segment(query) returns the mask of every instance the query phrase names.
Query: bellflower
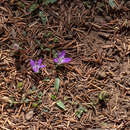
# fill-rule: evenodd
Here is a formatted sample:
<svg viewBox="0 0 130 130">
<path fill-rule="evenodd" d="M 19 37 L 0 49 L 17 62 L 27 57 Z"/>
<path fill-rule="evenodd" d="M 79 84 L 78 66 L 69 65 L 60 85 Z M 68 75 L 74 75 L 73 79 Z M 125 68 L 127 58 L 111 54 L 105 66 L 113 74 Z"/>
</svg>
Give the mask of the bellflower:
<svg viewBox="0 0 130 130">
<path fill-rule="evenodd" d="M 39 72 L 39 69 L 45 67 L 47 65 L 42 65 L 41 62 L 42 64 L 42 60 L 40 58 L 36 63 L 35 61 L 31 59 L 30 62 L 31 65 L 34 72 L 37 72 L 35 73 Z"/>
<path fill-rule="evenodd" d="M 63 50 L 62 52 L 58 53 L 58 57 L 54 59 L 54 62 L 58 64 L 60 64 L 67 63 L 71 61 L 71 58 L 65 58 L 65 51 Z"/>
</svg>

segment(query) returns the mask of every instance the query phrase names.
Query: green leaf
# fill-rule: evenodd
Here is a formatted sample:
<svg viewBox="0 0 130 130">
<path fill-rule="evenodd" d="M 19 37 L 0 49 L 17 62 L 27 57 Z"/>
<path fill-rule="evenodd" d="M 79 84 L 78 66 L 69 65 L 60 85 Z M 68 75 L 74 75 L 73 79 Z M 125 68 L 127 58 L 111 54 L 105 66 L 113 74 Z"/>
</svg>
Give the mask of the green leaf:
<svg viewBox="0 0 130 130">
<path fill-rule="evenodd" d="M 20 1 L 18 2 L 17 3 L 20 8 L 24 8 L 25 6 L 23 2 Z"/>
<path fill-rule="evenodd" d="M 116 2 L 115 4 L 115 0 L 109 0 L 109 5 L 113 8 L 117 7 Z"/>
<path fill-rule="evenodd" d="M 58 40 L 55 36 L 53 41 L 55 42 L 53 43 L 56 43 L 58 42 Z"/>
<path fill-rule="evenodd" d="M 39 5 L 36 3 L 34 3 L 30 6 L 29 11 L 30 13 L 34 11 L 38 8 Z"/>
<path fill-rule="evenodd" d="M 38 107 L 38 103 L 32 103 L 33 108 L 34 107 Z"/>
<path fill-rule="evenodd" d="M 52 52 L 53 58 L 57 58 L 57 53 L 53 48 Z"/>
<path fill-rule="evenodd" d="M 39 17 L 40 17 L 43 24 L 44 25 L 45 25 L 47 20 L 45 15 L 44 15 L 43 11 L 39 11 Z"/>
<path fill-rule="evenodd" d="M 51 80 L 48 78 L 43 79 L 44 82 L 49 82 Z"/>
<path fill-rule="evenodd" d="M 59 88 L 60 84 L 60 79 L 58 78 L 55 79 L 55 83 L 54 87 L 57 93 L 58 93 Z"/>
<path fill-rule="evenodd" d="M 23 31 L 23 36 L 26 37 L 27 35 L 27 33 L 24 29 Z"/>
<path fill-rule="evenodd" d="M 90 2 L 86 1 L 85 3 L 84 1 L 85 6 L 90 9 L 91 7 Z"/>
<path fill-rule="evenodd" d="M 50 48 L 46 48 L 45 51 L 50 52 Z"/>
<path fill-rule="evenodd" d="M 51 32 L 47 32 L 49 33 L 43 33 L 43 38 L 48 38 L 52 36 L 54 34 Z"/>
<path fill-rule="evenodd" d="M 38 100 L 38 104 L 41 104 L 42 102 L 42 100 Z"/>
<path fill-rule="evenodd" d="M 100 92 L 98 96 L 100 101 L 103 100 L 101 101 L 105 101 L 108 96 L 107 92 L 103 91 L 101 92 Z"/>
<path fill-rule="evenodd" d="M 34 87 L 33 85 L 31 89 L 33 90 L 31 91 L 33 91 L 37 90 L 36 89 L 35 85 Z"/>
<path fill-rule="evenodd" d="M 44 107 L 42 111 L 45 112 L 50 112 L 50 109 L 46 107 Z"/>
<path fill-rule="evenodd" d="M 58 0 L 46 0 L 45 3 L 47 5 L 51 3 L 52 4 Z"/>
<path fill-rule="evenodd" d="M 25 103 L 29 103 L 30 99 L 26 98 L 25 101 Z"/>
<path fill-rule="evenodd" d="M 18 82 L 17 87 L 17 88 L 21 88 L 23 86 L 23 82 Z"/>
<path fill-rule="evenodd" d="M 51 95 L 51 99 L 54 100 L 56 99 L 56 95 Z"/>
<path fill-rule="evenodd" d="M 66 101 L 71 97 L 68 96 L 64 96 L 64 101 Z"/>
<path fill-rule="evenodd" d="M 59 99 L 56 103 L 58 107 L 59 107 L 64 110 L 65 110 L 65 107 L 62 101 L 60 100 Z"/>
<path fill-rule="evenodd" d="M 20 103 L 13 100 L 12 99 L 9 106 L 11 107 L 16 104 L 18 104 Z"/>
<path fill-rule="evenodd" d="M 83 113 L 84 111 L 85 113 L 86 109 L 84 107 L 80 106 L 75 114 L 78 118 L 82 118 L 81 117 Z"/>
<path fill-rule="evenodd" d="M 43 95 L 44 94 L 40 91 L 38 94 L 38 98 L 41 99 Z"/>
</svg>

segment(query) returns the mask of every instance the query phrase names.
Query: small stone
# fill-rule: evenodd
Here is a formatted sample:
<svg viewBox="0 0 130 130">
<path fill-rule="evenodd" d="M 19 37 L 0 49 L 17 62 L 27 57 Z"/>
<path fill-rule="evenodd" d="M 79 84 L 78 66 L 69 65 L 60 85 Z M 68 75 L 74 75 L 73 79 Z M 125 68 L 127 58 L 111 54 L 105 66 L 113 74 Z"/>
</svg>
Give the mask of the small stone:
<svg viewBox="0 0 130 130">
<path fill-rule="evenodd" d="M 98 73 L 98 79 L 103 79 L 107 76 L 105 72 L 102 71 Z"/>
<path fill-rule="evenodd" d="M 110 16 L 106 16 L 105 19 L 108 23 L 109 22 L 111 21 L 111 17 Z"/>
<path fill-rule="evenodd" d="M 33 117 L 34 113 L 33 111 L 28 111 L 30 112 L 26 113 L 25 118 L 27 120 L 29 120 Z"/>
<path fill-rule="evenodd" d="M 101 25 L 106 23 L 104 18 L 100 16 L 96 16 L 94 20 L 96 22 L 94 23 L 100 24 L 101 24 Z"/>
<path fill-rule="evenodd" d="M 109 33 L 99 32 L 98 35 L 104 39 L 109 39 L 110 35 Z"/>
</svg>

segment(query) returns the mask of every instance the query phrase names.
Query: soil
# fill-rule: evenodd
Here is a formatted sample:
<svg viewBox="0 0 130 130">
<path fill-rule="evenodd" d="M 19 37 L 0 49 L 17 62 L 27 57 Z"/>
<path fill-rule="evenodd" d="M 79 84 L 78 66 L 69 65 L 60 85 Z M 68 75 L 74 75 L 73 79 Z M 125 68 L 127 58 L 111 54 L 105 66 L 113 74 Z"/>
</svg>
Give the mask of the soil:
<svg viewBox="0 0 130 130">
<path fill-rule="evenodd" d="M 44 4 L 45 1 L 41 0 L 32 1 L 28 0 L 23 1 L 13 0 L 1 0 L 0 5 L 0 129 L 3 130 L 90 130 L 97 129 L 120 130 L 130 130 L 130 30 L 130 2 L 126 0 L 119 1 L 115 0 L 116 7 L 112 8 L 107 0 L 102 1 L 92 0 L 60 0 L 53 3 Z M 72 58 L 71 62 L 57 66 L 53 60 L 57 53 L 63 51 L 64 49 L 66 53 L 66 57 Z M 46 65 L 46 68 L 41 68 L 39 73 L 34 72 L 30 64 L 30 59 L 38 61 L 40 57 L 42 60 L 42 64 Z"/>
</svg>

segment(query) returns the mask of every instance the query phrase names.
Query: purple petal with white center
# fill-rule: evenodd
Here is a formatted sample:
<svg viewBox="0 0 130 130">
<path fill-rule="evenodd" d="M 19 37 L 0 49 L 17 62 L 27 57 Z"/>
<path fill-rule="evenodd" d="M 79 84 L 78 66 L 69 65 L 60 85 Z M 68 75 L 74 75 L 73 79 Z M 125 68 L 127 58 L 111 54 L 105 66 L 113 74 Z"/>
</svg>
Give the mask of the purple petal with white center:
<svg viewBox="0 0 130 130">
<path fill-rule="evenodd" d="M 35 65 L 35 61 L 31 59 L 30 62 L 31 66 L 34 66 Z"/>
<path fill-rule="evenodd" d="M 71 61 L 71 58 L 64 58 L 62 63 L 67 63 Z"/>
<path fill-rule="evenodd" d="M 40 67 L 37 65 L 36 65 L 31 68 L 35 71 L 33 72 L 38 72 Z"/>
<path fill-rule="evenodd" d="M 39 67 L 42 62 L 42 59 L 39 59 L 38 62 Z"/>
<path fill-rule="evenodd" d="M 60 62 L 59 61 L 59 58 L 55 58 L 54 61 L 56 63 Z"/>
<path fill-rule="evenodd" d="M 62 52 L 58 53 L 58 57 L 60 58 L 65 56 L 65 51 L 63 50 Z"/>
</svg>

